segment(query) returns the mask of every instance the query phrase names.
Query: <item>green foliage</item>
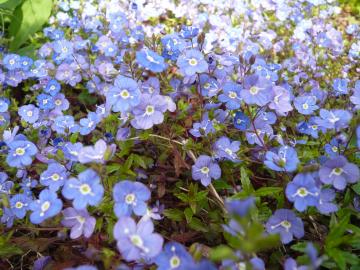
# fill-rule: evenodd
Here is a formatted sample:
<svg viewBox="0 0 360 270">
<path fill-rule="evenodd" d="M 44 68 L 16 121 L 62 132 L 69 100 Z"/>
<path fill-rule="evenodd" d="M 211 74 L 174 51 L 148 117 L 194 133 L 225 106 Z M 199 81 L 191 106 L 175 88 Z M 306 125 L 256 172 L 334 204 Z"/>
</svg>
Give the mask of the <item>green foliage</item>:
<svg viewBox="0 0 360 270">
<path fill-rule="evenodd" d="M 339 219 L 333 214 L 332 221 L 330 224 L 330 231 L 327 236 L 325 242 L 325 251 L 328 256 L 334 261 L 341 270 L 349 269 L 348 265 L 360 267 L 360 258 L 354 254 L 355 250 L 360 250 L 359 242 L 360 236 L 360 228 L 354 225 L 350 224 L 352 213 L 346 209 L 339 213 Z M 344 246 L 351 246 L 353 250 L 344 250 Z"/>
<path fill-rule="evenodd" d="M 5 235 L 0 236 L 0 257 L 1 259 L 10 257 L 14 255 L 17 255 L 22 254 L 22 250 L 18 247 L 17 246 L 10 243 L 10 241 L 12 234 L 6 234 L 8 235 L 3 234 Z"/>
<path fill-rule="evenodd" d="M 53 4 L 52 0 L 25 0 L 21 1 L 17 0 L 8 0 L 1 4 L 0 7 L 7 9 L 14 10 L 12 16 L 10 16 L 11 21 L 8 30 L 8 34 L 11 39 L 9 47 L 10 50 L 15 51 L 22 45 L 34 34 L 41 29 L 41 28 L 47 21 L 51 13 L 52 8 Z"/>
</svg>

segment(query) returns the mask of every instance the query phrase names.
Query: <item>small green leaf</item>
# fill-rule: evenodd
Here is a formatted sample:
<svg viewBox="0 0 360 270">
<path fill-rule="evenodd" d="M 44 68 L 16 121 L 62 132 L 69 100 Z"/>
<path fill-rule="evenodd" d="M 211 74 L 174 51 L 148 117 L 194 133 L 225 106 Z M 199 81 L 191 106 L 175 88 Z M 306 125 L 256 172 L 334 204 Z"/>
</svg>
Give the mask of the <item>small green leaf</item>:
<svg viewBox="0 0 360 270">
<path fill-rule="evenodd" d="M 182 221 L 184 216 L 182 211 L 177 209 L 167 209 L 165 210 L 164 211 L 164 215 L 170 219 L 176 221 Z"/>
<path fill-rule="evenodd" d="M 190 228 L 194 229 L 194 230 L 203 232 L 207 232 L 209 231 L 207 226 L 201 222 L 201 220 L 195 217 L 194 216 L 189 224 Z"/>
<path fill-rule="evenodd" d="M 248 174 L 245 168 L 243 167 L 241 167 L 241 172 L 240 170 L 241 176 L 241 181 L 243 190 L 248 194 L 251 194 L 253 192 L 253 188 L 250 181 Z"/>
<path fill-rule="evenodd" d="M 184 211 L 185 216 L 187 223 L 190 223 L 192 220 L 193 216 L 193 212 L 191 208 L 186 208 Z"/>
<path fill-rule="evenodd" d="M 233 250 L 229 247 L 224 245 L 221 245 L 214 248 L 210 251 L 209 256 L 212 261 L 219 262 L 225 259 L 236 259 L 236 257 Z"/>
<path fill-rule="evenodd" d="M 355 192 L 356 193 L 359 195 L 360 195 L 360 182 L 358 182 L 358 183 L 352 186 L 352 188 Z"/>
<path fill-rule="evenodd" d="M 282 192 L 283 188 L 279 187 L 263 187 L 261 188 L 260 188 L 255 191 L 255 195 L 258 197 L 269 196 L 275 196 L 279 193 Z"/>
</svg>

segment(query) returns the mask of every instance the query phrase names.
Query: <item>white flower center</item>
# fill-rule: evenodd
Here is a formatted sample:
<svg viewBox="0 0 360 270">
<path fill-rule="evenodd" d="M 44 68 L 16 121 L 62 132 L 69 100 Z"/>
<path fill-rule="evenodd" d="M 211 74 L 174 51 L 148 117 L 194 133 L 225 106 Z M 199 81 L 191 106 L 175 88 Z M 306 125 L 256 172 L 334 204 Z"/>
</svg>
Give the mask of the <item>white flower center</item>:
<svg viewBox="0 0 360 270">
<path fill-rule="evenodd" d="M 199 170 L 204 174 L 208 174 L 209 172 L 209 168 L 206 166 L 203 167 Z"/>
<path fill-rule="evenodd" d="M 22 202 L 18 201 L 19 202 L 16 202 L 15 206 L 17 209 L 21 209 L 24 205 Z"/>
<path fill-rule="evenodd" d="M 123 89 L 120 94 L 120 96 L 124 99 L 128 99 L 130 97 L 130 93 L 127 91 L 129 90 Z"/>
<path fill-rule="evenodd" d="M 230 91 L 228 95 L 231 99 L 235 99 L 237 96 L 236 92 Z"/>
<path fill-rule="evenodd" d="M 283 221 L 279 224 L 286 229 L 288 231 L 291 227 L 292 226 L 290 222 L 286 220 Z"/>
<path fill-rule="evenodd" d="M 60 178 L 59 174 L 55 173 L 51 176 L 51 179 L 54 181 L 58 181 Z"/>
<path fill-rule="evenodd" d="M 42 212 L 46 212 L 50 207 L 51 205 L 49 201 L 45 201 L 41 206 L 41 208 Z"/>
<path fill-rule="evenodd" d="M 146 108 L 146 110 L 145 114 L 148 115 L 152 115 L 155 111 L 155 110 L 154 106 L 148 105 Z"/>
<path fill-rule="evenodd" d="M 170 264 L 171 268 L 177 268 L 179 266 L 181 261 L 179 257 L 175 255 L 171 257 L 170 260 Z"/>
<path fill-rule="evenodd" d="M 21 156 L 25 154 L 25 149 L 20 147 L 15 150 L 16 154 L 17 155 Z"/>
<path fill-rule="evenodd" d="M 251 95 L 255 95 L 259 92 L 259 88 L 255 86 L 253 86 L 249 89 L 251 90 L 249 90 Z"/>
<path fill-rule="evenodd" d="M 141 247 L 139 248 L 143 247 L 143 241 L 139 235 L 133 234 L 135 235 L 131 235 L 130 238 L 131 241 L 133 245 L 135 245 L 137 247 Z"/>
<path fill-rule="evenodd" d="M 87 184 L 82 184 L 80 187 L 79 191 L 80 189 L 80 191 L 83 195 L 87 195 L 87 194 L 91 193 L 91 187 Z"/>
<path fill-rule="evenodd" d="M 195 58 L 191 58 L 190 60 L 189 58 L 189 63 L 191 66 L 195 66 L 199 63 L 198 62 Z"/>
<path fill-rule="evenodd" d="M 125 198 L 126 205 L 127 204 L 133 204 L 136 198 L 134 194 L 130 193 L 131 194 L 127 194 Z"/>
<path fill-rule="evenodd" d="M 338 176 L 342 174 L 343 173 L 343 169 L 339 167 L 337 168 L 335 168 L 332 170 L 330 175 L 333 175 L 334 174 Z"/>
</svg>

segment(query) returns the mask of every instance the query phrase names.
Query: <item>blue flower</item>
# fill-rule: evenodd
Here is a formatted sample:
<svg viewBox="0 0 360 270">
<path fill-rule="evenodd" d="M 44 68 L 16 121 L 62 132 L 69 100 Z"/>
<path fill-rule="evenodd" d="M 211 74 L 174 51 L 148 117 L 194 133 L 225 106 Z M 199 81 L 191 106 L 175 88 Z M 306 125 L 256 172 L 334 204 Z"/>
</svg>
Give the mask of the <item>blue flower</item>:
<svg viewBox="0 0 360 270">
<path fill-rule="evenodd" d="M 192 167 L 192 178 L 195 180 L 200 180 L 203 185 L 207 186 L 211 183 L 211 179 L 215 179 L 216 180 L 220 178 L 221 176 L 221 170 L 218 164 L 214 162 L 213 161 L 211 157 L 204 155 L 200 155 L 197 159 L 195 163 Z"/>
<path fill-rule="evenodd" d="M 80 134 L 83 135 L 87 135 L 91 133 L 96 127 L 96 126 L 101 120 L 100 116 L 97 113 L 93 112 L 89 112 L 87 118 L 84 118 L 80 119 L 79 124 L 80 122 Z"/>
<path fill-rule="evenodd" d="M 60 187 L 64 185 L 64 184 L 67 179 L 67 173 L 66 168 L 62 165 L 58 163 L 54 162 L 56 163 L 50 163 L 48 166 L 47 170 L 44 171 L 40 176 L 40 183 L 43 185 L 48 187 L 51 191 L 55 191 L 59 190 Z"/>
<path fill-rule="evenodd" d="M 89 162 L 104 163 L 105 161 L 105 157 L 106 153 L 109 158 L 113 152 L 113 151 L 110 145 L 109 149 L 106 143 L 103 139 L 99 139 L 95 144 L 94 146 L 86 146 L 81 148 L 78 155 L 78 161 L 81 163 L 91 163 Z"/>
<path fill-rule="evenodd" d="M 143 184 L 139 182 L 134 182 L 125 180 L 116 184 L 113 189 L 113 195 L 115 203 L 114 209 L 115 215 L 119 218 L 122 216 L 131 216 L 133 211 L 137 216 L 141 216 L 145 215 L 147 210 L 147 206 L 146 201 L 150 199 L 151 194 L 149 189 Z"/>
<path fill-rule="evenodd" d="M 304 235 L 304 225 L 301 219 L 296 216 L 291 210 L 285 209 L 280 209 L 275 211 L 274 215 L 270 217 L 265 226 L 268 233 L 273 234 L 280 234 L 281 239 L 282 243 L 287 244 L 293 240 L 293 235 L 297 238 L 302 238 Z"/>
<path fill-rule="evenodd" d="M 200 77 L 201 93 L 203 96 L 212 97 L 216 95 L 220 90 L 220 86 L 218 82 L 215 78 L 213 78 L 206 74 L 201 74 Z"/>
<path fill-rule="evenodd" d="M 53 42 L 53 48 L 56 53 L 59 60 L 63 60 L 72 56 L 73 52 L 74 52 L 73 47 L 73 43 L 65 39 L 61 39 L 63 40 L 58 40 Z"/>
<path fill-rule="evenodd" d="M 224 158 L 230 160 L 234 162 L 238 162 L 239 161 L 238 157 L 236 153 L 239 151 L 240 147 L 240 141 L 232 141 L 227 137 L 223 136 L 216 141 L 214 145 L 214 149 L 217 157 L 222 158 Z"/>
<path fill-rule="evenodd" d="M 181 31 L 180 32 L 180 36 L 186 39 L 190 39 L 195 37 L 197 36 L 199 32 L 199 28 L 198 27 L 182 25 Z"/>
<path fill-rule="evenodd" d="M 299 159 L 298 159 L 296 150 L 294 148 L 287 146 L 283 146 L 277 149 L 277 153 L 271 151 L 267 151 L 266 154 L 264 164 L 269 168 L 275 171 L 284 171 L 291 172 L 295 171 L 299 162 Z"/>
<path fill-rule="evenodd" d="M 319 212 L 322 214 L 328 215 L 329 214 L 337 211 L 338 210 L 338 206 L 335 204 L 333 202 L 336 196 L 336 194 L 334 190 L 330 188 L 325 188 L 320 191 L 319 199 L 318 202 L 316 206 Z"/>
<path fill-rule="evenodd" d="M 140 104 L 132 110 L 132 112 L 135 118 L 131 122 L 132 126 L 138 129 L 149 129 L 153 127 L 153 125 L 162 123 L 164 119 L 163 113 L 167 111 L 168 107 L 168 103 L 166 97 L 159 95 L 153 95 L 151 96 L 147 94 L 142 94 Z"/>
<path fill-rule="evenodd" d="M 36 122 L 39 118 L 39 112 L 40 112 L 38 108 L 31 104 L 27 105 L 26 105 L 19 107 L 18 112 L 22 119 L 24 121 L 32 124 Z"/>
<path fill-rule="evenodd" d="M 79 174 L 77 178 L 71 178 L 67 181 L 66 181 L 62 191 L 63 196 L 68 199 L 73 201 L 73 207 L 78 210 L 84 209 L 87 205 L 96 206 L 101 202 L 104 193 L 104 189 L 100 182 L 100 178 L 96 172 L 91 169 L 87 169 Z"/>
<path fill-rule="evenodd" d="M 85 209 L 81 210 L 77 210 L 71 207 L 67 208 L 63 211 L 64 218 L 62 219 L 61 224 L 66 227 L 71 228 L 70 237 L 71 239 L 75 239 L 81 237 L 79 236 L 84 235 L 84 237 L 89 238 L 92 234 L 95 228 L 96 223 L 96 219 L 94 217 L 90 216 L 87 210 Z"/>
<path fill-rule="evenodd" d="M 248 116 L 247 117 L 244 113 L 237 111 L 234 118 L 234 124 L 235 128 L 241 131 L 244 131 L 248 129 L 250 125 L 250 120 Z"/>
<path fill-rule="evenodd" d="M 12 208 L 8 208 L 4 207 L 2 213 L 2 215 L 0 221 L 1 223 L 6 224 L 7 229 L 8 228 L 11 228 L 13 225 L 14 220 L 16 216 L 15 215 L 11 209 Z"/>
<path fill-rule="evenodd" d="M 9 194 L 10 192 L 10 191 L 14 185 L 14 182 L 10 181 L 7 181 L 8 177 L 8 175 L 4 172 L 0 172 L 0 195 L 1 193 L 5 194 Z"/>
<path fill-rule="evenodd" d="M 185 51 L 184 52 L 177 60 L 177 65 L 180 69 L 180 72 L 185 76 L 192 76 L 196 74 L 197 73 L 204 73 L 208 71 L 208 64 L 205 60 L 203 54 L 199 51 L 194 49 L 190 49 Z"/>
<path fill-rule="evenodd" d="M 63 111 L 68 109 L 70 104 L 69 105 L 69 101 L 66 99 L 64 94 L 58 93 L 60 94 L 55 95 L 54 98 L 55 109 L 53 110 L 59 111 Z"/>
<path fill-rule="evenodd" d="M 26 140 L 15 140 L 8 143 L 9 151 L 6 160 L 9 166 L 18 168 L 30 165 L 32 162 L 32 158 L 38 151 L 37 147 L 31 142 Z"/>
<path fill-rule="evenodd" d="M 316 122 L 316 118 L 315 117 L 311 117 L 309 120 L 309 122 L 300 122 L 297 126 L 297 130 L 301 133 L 309 135 L 313 137 L 313 138 L 317 138 L 320 136 L 318 135 L 319 131 L 320 130 L 325 130 L 322 128 L 320 129 L 318 125 Z"/>
<path fill-rule="evenodd" d="M 72 161 L 78 161 L 78 156 L 80 152 L 80 151 L 83 147 L 84 146 L 80 143 L 77 143 L 73 144 L 69 142 L 68 142 L 63 145 L 62 150 L 64 153 L 65 158 Z"/>
<path fill-rule="evenodd" d="M 164 250 L 154 259 L 155 264 L 158 266 L 157 270 L 170 270 L 174 269 L 179 270 L 184 270 L 191 269 L 194 263 L 193 259 L 184 246 L 176 242 L 169 242 L 164 246 Z"/>
<path fill-rule="evenodd" d="M 0 113 L 2 113 L 7 112 L 9 107 L 10 103 L 9 99 L 2 97 L 0 97 Z"/>
<path fill-rule="evenodd" d="M 24 71 L 28 71 L 31 67 L 33 64 L 33 60 L 30 58 L 26 56 L 21 56 L 20 59 L 20 69 Z"/>
<path fill-rule="evenodd" d="M 332 184 L 336 189 L 340 190 L 344 190 L 348 183 L 357 183 L 360 179 L 360 171 L 359 167 L 355 164 L 351 163 L 343 156 L 340 155 L 328 160 L 320 167 L 319 173 L 320 181 L 325 184 Z"/>
<path fill-rule="evenodd" d="M 174 61 L 177 59 L 181 52 L 185 47 L 185 43 L 176 33 L 174 34 L 169 34 L 164 36 L 161 40 L 163 49 L 162 56 L 167 59 Z"/>
<path fill-rule="evenodd" d="M 161 72 L 165 70 L 166 66 L 165 61 L 164 63 L 164 58 L 153 51 L 147 49 L 143 49 L 143 50 L 136 52 L 136 59 L 137 63 L 153 72 Z"/>
<path fill-rule="evenodd" d="M 75 123 L 73 116 L 69 115 L 62 115 L 64 116 L 60 116 L 56 117 L 52 126 L 52 129 L 58 133 L 61 134 L 75 133 L 76 132 L 79 130 L 79 126 Z"/>
<path fill-rule="evenodd" d="M 316 97 L 314 96 L 301 96 L 295 98 L 294 103 L 295 108 L 297 109 L 299 113 L 306 115 L 310 115 L 316 110 L 319 108 L 316 104 Z"/>
<path fill-rule="evenodd" d="M 288 183 L 285 193 L 289 201 L 294 202 L 294 208 L 301 212 L 305 211 L 308 206 L 316 206 L 318 202 L 319 194 L 320 192 L 311 173 L 300 173 L 302 174 L 297 174 L 294 178 L 292 182 Z"/>
<path fill-rule="evenodd" d="M 273 99 L 274 93 L 272 89 L 272 82 L 263 77 L 262 77 L 255 74 L 245 77 L 244 84 L 244 88 L 241 92 L 241 96 L 245 103 L 250 105 L 255 104 L 259 106 L 263 106 L 270 102 Z"/>
<path fill-rule="evenodd" d="M 45 220 L 52 217 L 56 216 L 61 210 L 63 205 L 62 201 L 58 198 L 56 193 L 53 191 L 46 189 L 45 189 L 41 191 L 39 195 L 39 199 L 34 201 L 30 204 L 30 209 L 32 212 L 30 216 L 30 221 L 34 224 L 39 224 L 43 222 Z"/>
<path fill-rule="evenodd" d="M 348 94 L 348 88 L 347 83 L 348 85 L 348 80 L 346 79 L 335 78 L 333 81 L 333 86 L 336 96 L 343 95 L 344 95 Z"/>
<path fill-rule="evenodd" d="M 39 108 L 45 110 L 50 110 L 55 108 L 54 99 L 51 95 L 43 94 L 41 94 L 37 96 L 37 100 Z"/>
<path fill-rule="evenodd" d="M 163 243 L 163 239 L 159 234 L 153 233 L 154 229 L 153 223 L 149 220 L 141 220 L 137 225 L 132 218 L 128 217 L 123 217 L 118 220 L 114 227 L 114 232 L 113 230 L 114 237 L 117 241 L 117 246 L 121 254 L 126 261 L 132 261 L 142 259 L 151 259 L 157 256 L 161 251 Z"/>
<path fill-rule="evenodd" d="M 195 137 L 199 137 L 206 136 L 211 133 L 215 133 L 215 129 L 211 120 L 209 120 L 208 116 L 206 113 L 200 123 L 196 122 L 193 124 L 193 128 L 189 130 L 190 134 L 194 136 Z"/>
<path fill-rule="evenodd" d="M 118 48 L 116 46 L 109 37 L 105 36 L 101 36 L 95 45 L 97 46 L 101 53 L 108 57 L 114 57 L 116 56 L 118 52 Z"/>
<path fill-rule="evenodd" d="M 228 82 L 224 84 L 223 89 L 223 94 L 219 95 L 218 99 L 222 102 L 226 103 L 226 108 L 230 110 L 239 109 L 241 104 L 240 91 L 242 90 L 241 86 L 233 82 Z"/>
<path fill-rule="evenodd" d="M 320 117 L 316 118 L 315 123 L 316 121 L 316 124 L 326 129 L 336 129 L 337 131 L 343 128 L 347 128 L 352 117 L 352 115 L 349 111 L 345 110 L 338 109 L 332 110 L 321 109 L 320 112 Z"/>
<path fill-rule="evenodd" d="M 340 153 L 341 146 L 343 146 L 340 141 L 336 138 L 334 138 L 329 142 L 331 143 L 325 144 L 324 148 L 326 153 L 332 158 L 333 158 L 339 155 Z"/>
<path fill-rule="evenodd" d="M 37 186 L 38 183 L 37 180 L 33 179 L 29 177 L 25 178 L 23 178 L 22 183 L 21 181 L 20 186 L 24 192 L 25 193 L 31 193 L 31 189 Z"/>
<path fill-rule="evenodd" d="M 232 200 L 230 199 L 226 201 L 225 205 L 227 210 L 230 214 L 235 215 L 242 217 L 243 217 L 249 213 L 249 210 L 255 206 L 255 198 L 251 196 L 249 197 L 244 199 L 240 199 Z"/>
<path fill-rule="evenodd" d="M 55 96 L 56 94 L 60 92 L 61 88 L 61 86 L 59 82 L 57 80 L 53 79 L 51 80 L 47 83 L 47 84 L 44 89 L 44 93 L 45 92 L 51 95 L 51 96 Z"/>
<path fill-rule="evenodd" d="M 17 218 L 21 219 L 25 217 L 27 210 L 29 210 L 29 206 L 31 201 L 31 199 L 28 195 L 24 194 L 16 194 L 10 198 L 10 206 L 13 213 Z"/>
<path fill-rule="evenodd" d="M 3 65 L 9 70 L 13 70 L 17 69 L 21 67 L 20 58 L 20 56 L 15 54 L 8 54 L 4 56 L 3 61 Z"/>
<path fill-rule="evenodd" d="M 137 82 L 130 78 L 124 77 L 119 75 L 115 80 L 114 85 L 106 94 L 106 98 L 107 104 L 111 105 L 113 112 L 126 112 L 140 103 L 140 97 L 141 93 L 138 86 Z"/>
<path fill-rule="evenodd" d="M 5 125 L 8 122 L 10 122 L 10 114 L 7 112 L 1 113 L 0 111 L 0 127 Z"/>
</svg>

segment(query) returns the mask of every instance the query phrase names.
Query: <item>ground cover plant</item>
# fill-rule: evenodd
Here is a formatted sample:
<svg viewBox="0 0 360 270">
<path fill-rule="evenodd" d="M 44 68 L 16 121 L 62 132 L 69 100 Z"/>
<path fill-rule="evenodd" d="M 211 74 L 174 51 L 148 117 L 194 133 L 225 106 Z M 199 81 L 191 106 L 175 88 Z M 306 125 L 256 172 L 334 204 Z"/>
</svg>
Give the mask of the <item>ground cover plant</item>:
<svg viewBox="0 0 360 270">
<path fill-rule="evenodd" d="M 123 1 L 119 0 L 0 0 L 1 41 L 0 72 L 0 269 L 76 269 L 80 270 L 109 269 L 207 269 L 283 269 L 287 270 L 306 269 L 360 269 L 360 152 L 360 44 L 359 7 L 357 1 L 309 0 L 220 0 L 216 1 L 200 0 Z"/>
</svg>

